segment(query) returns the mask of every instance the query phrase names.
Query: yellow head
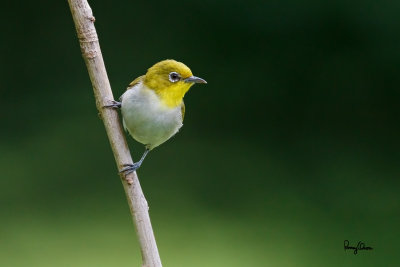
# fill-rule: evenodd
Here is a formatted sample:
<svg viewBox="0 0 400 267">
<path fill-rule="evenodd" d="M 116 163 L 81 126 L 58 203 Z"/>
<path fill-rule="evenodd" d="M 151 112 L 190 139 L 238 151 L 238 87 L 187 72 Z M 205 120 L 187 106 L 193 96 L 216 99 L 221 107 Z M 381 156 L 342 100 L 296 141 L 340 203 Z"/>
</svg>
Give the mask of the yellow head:
<svg viewBox="0 0 400 267">
<path fill-rule="evenodd" d="M 183 98 L 185 94 L 194 83 L 206 83 L 206 81 L 202 79 L 192 75 L 191 70 L 184 64 L 180 62 L 173 60 L 165 60 L 155 64 L 150 68 L 148 70 L 143 80 L 144 85 L 151 89 L 155 91 L 156 93 L 165 104 L 170 107 L 175 107 L 181 105 Z"/>
</svg>

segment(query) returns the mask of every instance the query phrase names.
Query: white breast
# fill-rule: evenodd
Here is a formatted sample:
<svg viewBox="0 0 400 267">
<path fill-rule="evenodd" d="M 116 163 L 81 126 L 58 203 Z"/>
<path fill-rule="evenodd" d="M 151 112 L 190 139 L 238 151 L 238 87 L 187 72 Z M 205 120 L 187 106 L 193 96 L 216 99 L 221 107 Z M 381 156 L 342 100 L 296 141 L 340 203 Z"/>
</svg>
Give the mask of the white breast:
<svg viewBox="0 0 400 267">
<path fill-rule="evenodd" d="M 161 102 L 158 96 L 154 91 L 149 89 L 141 83 L 139 83 L 132 88 L 127 90 L 122 96 L 122 105 L 121 109 L 122 113 L 124 126 L 133 138 L 151 149 L 161 144 L 177 133 L 182 125 L 182 120 L 181 107 L 170 108 Z"/>
</svg>

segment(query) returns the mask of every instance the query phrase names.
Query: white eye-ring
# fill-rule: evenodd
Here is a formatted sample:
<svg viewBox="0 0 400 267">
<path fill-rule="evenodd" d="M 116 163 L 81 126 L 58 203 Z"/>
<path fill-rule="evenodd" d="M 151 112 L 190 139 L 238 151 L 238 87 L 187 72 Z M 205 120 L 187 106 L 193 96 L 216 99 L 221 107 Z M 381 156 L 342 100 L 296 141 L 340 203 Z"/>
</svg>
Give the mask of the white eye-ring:
<svg viewBox="0 0 400 267">
<path fill-rule="evenodd" d="M 176 72 L 171 72 L 169 75 L 169 80 L 174 83 L 180 80 L 181 79 L 180 75 Z"/>
</svg>

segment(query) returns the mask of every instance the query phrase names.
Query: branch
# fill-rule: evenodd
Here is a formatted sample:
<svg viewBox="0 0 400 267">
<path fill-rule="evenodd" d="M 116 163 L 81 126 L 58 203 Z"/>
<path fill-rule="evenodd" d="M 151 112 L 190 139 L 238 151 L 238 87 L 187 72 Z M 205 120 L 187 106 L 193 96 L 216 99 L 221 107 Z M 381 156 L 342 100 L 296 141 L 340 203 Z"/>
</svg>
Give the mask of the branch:
<svg viewBox="0 0 400 267">
<path fill-rule="evenodd" d="M 118 169 L 122 169 L 124 164 L 131 164 L 133 163 L 127 143 L 119 120 L 117 111 L 102 107 L 110 103 L 108 102 L 114 99 L 106 71 L 94 23 L 95 19 L 92 13 L 90 6 L 86 0 L 68 0 L 75 25 L 80 45 L 83 58 L 86 64 L 94 92 L 97 108 L 105 126 Z M 137 233 L 141 249 L 143 261 L 143 267 L 162 267 L 148 212 L 148 205 L 141 188 L 136 172 L 127 175 L 121 174 L 121 178 Z"/>
</svg>

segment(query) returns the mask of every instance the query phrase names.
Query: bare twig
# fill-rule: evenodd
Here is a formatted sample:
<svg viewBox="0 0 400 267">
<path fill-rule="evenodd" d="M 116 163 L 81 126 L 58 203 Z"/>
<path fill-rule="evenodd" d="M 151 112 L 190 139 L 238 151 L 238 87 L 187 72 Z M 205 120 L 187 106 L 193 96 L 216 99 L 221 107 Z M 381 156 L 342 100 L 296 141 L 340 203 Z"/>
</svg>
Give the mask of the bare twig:
<svg viewBox="0 0 400 267">
<path fill-rule="evenodd" d="M 68 0 L 75 25 L 81 49 L 82 55 L 87 67 L 94 92 L 97 108 L 103 120 L 116 162 L 119 170 L 126 164 L 132 164 L 132 159 L 122 130 L 117 111 L 110 109 L 102 108 L 114 99 L 104 64 L 96 31 L 94 25 L 95 18 L 89 5 L 86 0 Z M 148 211 L 148 205 L 143 193 L 136 172 L 127 175 L 121 174 L 122 181 L 139 240 L 143 261 L 143 267 L 157 267 L 162 266 L 152 228 Z"/>
</svg>

